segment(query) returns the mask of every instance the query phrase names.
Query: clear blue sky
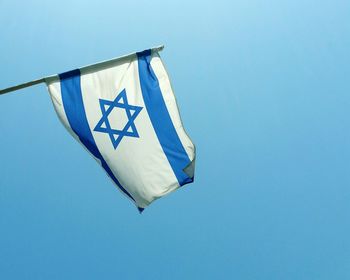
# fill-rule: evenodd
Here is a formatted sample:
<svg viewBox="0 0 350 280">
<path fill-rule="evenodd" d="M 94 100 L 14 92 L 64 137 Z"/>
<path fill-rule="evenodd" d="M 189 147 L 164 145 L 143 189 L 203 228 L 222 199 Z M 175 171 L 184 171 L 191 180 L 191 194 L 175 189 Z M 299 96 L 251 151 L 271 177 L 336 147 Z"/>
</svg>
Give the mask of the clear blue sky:
<svg viewBox="0 0 350 280">
<path fill-rule="evenodd" d="M 0 97 L 0 279 L 266 279 L 271 280 L 350 279 L 350 80 L 350 2 L 338 0 L 326 1 L 259 0 L 217 1 L 20 1 L 0 0 L 0 88 L 161 44 L 167 46 L 161 54 L 169 70 L 185 126 L 198 149 L 196 182 L 156 202 L 140 216 L 135 208 L 112 184 L 103 171 L 65 130 L 57 118 L 45 87 L 41 85 Z"/>
</svg>

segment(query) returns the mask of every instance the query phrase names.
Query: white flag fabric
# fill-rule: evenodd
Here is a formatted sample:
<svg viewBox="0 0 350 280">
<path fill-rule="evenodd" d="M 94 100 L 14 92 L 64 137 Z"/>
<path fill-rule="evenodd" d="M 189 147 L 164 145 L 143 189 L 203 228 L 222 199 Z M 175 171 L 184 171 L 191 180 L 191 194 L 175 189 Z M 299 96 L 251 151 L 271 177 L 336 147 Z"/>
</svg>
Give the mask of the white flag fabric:
<svg viewBox="0 0 350 280">
<path fill-rule="evenodd" d="M 194 176 L 195 147 L 183 128 L 175 98 L 166 70 L 157 51 L 153 50 L 146 50 L 113 62 L 101 64 L 94 67 L 78 69 L 60 74 L 57 79 L 46 82 L 56 111 L 61 121 L 66 128 L 90 153 L 94 157 L 107 173 L 121 192 L 133 201 L 141 212 L 154 200 L 167 194 L 188 183 L 193 182 Z"/>
</svg>

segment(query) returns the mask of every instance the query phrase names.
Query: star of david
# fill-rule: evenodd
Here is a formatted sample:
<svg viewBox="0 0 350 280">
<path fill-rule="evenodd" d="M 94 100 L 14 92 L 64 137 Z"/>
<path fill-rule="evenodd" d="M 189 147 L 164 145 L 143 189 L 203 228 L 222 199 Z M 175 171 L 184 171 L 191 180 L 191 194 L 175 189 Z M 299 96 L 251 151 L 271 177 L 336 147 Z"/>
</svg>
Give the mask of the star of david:
<svg viewBox="0 0 350 280">
<path fill-rule="evenodd" d="M 134 122 L 136 118 L 142 109 L 142 107 L 138 106 L 130 105 L 128 102 L 126 92 L 124 88 L 119 94 L 114 101 L 107 100 L 103 99 L 99 99 L 100 106 L 102 114 L 101 118 L 94 129 L 94 131 L 98 132 L 107 133 L 113 145 L 115 150 L 119 144 L 124 137 L 134 137 L 138 138 L 139 136 Z M 111 121 L 113 121 L 112 124 L 116 123 L 117 119 L 111 117 L 111 113 L 115 110 L 121 110 L 125 110 L 126 116 L 128 120 L 122 129 L 118 129 L 111 126 Z"/>
</svg>

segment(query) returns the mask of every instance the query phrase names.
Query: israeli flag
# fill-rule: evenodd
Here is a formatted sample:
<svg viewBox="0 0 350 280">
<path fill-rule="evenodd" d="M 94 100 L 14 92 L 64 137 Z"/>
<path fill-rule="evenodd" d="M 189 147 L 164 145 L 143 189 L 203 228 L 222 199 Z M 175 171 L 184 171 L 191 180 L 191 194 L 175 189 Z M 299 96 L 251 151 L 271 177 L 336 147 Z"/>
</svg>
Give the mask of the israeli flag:
<svg viewBox="0 0 350 280">
<path fill-rule="evenodd" d="M 188 183 L 193 182 L 194 176 L 195 147 L 183 128 L 175 98 L 168 76 L 160 57 L 157 49 L 151 49 L 117 59 L 63 73 L 46 81 L 54 107 L 62 123 L 74 138 L 84 146 L 103 168 L 121 192 L 134 202 L 137 207 L 141 211 L 153 201 L 167 194 Z"/>
</svg>

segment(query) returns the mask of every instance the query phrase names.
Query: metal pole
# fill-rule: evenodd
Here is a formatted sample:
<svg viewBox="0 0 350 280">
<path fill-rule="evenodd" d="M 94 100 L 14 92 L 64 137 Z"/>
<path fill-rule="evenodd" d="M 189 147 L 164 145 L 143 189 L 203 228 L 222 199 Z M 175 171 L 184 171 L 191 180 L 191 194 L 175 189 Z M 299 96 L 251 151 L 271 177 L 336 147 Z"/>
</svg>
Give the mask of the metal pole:
<svg viewBox="0 0 350 280">
<path fill-rule="evenodd" d="M 45 82 L 45 78 L 40 78 L 42 79 L 39 79 L 28 82 L 14 86 L 0 90 L 0 95 L 4 94 L 21 89 L 28 87 Z"/>
<path fill-rule="evenodd" d="M 56 75 L 51 75 L 53 76 L 49 76 L 31 81 L 14 86 L 0 90 L 0 95 L 4 94 L 18 90 L 25 88 L 42 83 L 51 81 L 52 80 L 58 78 L 58 76 Z M 127 59 L 132 57 L 137 53 L 132 53 L 127 55 L 126 55 L 108 60 L 89 65 L 79 68 L 79 69 L 83 71 L 87 71 L 96 67 L 107 66 L 116 62 L 123 59 Z M 158 52 L 163 50 L 164 46 L 163 45 L 150 49 L 154 52 Z"/>
</svg>

